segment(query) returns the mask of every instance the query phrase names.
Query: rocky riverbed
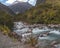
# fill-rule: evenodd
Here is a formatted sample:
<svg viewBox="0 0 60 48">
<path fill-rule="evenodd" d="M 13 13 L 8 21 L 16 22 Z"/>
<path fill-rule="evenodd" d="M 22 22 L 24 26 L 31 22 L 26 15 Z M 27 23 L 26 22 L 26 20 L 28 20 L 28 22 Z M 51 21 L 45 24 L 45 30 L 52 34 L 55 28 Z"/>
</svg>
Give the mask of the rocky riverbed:
<svg viewBox="0 0 60 48">
<path fill-rule="evenodd" d="M 51 25 L 38 24 L 29 25 L 29 24 L 21 22 L 14 22 L 14 32 L 17 33 L 17 34 L 22 36 L 22 38 L 23 42 L 27 40 L 27 37 L 28 39 L 31 34 L 32 34 L 32 35 L 37 37 L 38 38 L 38 42 L 36 46 L 39 48 L 41 47 L 42 48 L 50 48 L 48 47 L 52 48 L 56 48 L 54 47 L 59 48 L 60 48 L 59 46 L 60 42 L 60 25 L 56 25 L 50 24 Z M 42 45 L 41 46 L 41 44 L 42 44 Z"/>
<path fill-rule="evenodd" d="M 7 36 L 2 34 L 3 34 L 0 32 L 0 48 L 60 48 L 60 26 L 54 25 L 53 26 L 52 25 L 34 24 L 34 25 L 30 25 L 26 23 L 23 23 L 23 22 L 14 22 L 14 28 L 13 28 L 13 32 L 9 33 L 9 35 L 11 35 L 14 36 L 14 38 L 16 38 L 18 41 L 15 41 L 11 38 Z M 37 43 L 34 45 L 34 47 L 31 46 L 31 44 L 27 44 L 27 43 L 30 40 L 30 42 L 34 44 L 36 41 Z M 32 40 L 33 39 L 33 40 Z M 35 39 L 36 39 L 36 40 Z M 32 42 L 33 41 L 33 42 Z"/>
</svg>

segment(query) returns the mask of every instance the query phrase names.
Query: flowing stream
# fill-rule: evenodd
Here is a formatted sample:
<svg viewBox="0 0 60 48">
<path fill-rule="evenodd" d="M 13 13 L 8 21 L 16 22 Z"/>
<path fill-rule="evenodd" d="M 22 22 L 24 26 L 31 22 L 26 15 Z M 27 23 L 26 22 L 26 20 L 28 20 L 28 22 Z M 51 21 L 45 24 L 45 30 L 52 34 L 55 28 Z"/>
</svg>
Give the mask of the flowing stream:
<svg viewBox="0 0 60 48">
<path fill-rule="evenodd" d="M 36 27 L 32 27 L 35 25 L 29 25 L 25 23 L 21 22 L 14 22 L 14 33 L 15 31 L 18 35 L 25 34 L 22 36 L 27 35 L 31 34 L 31 33 L 36 35 L 41 34 L 43 34 L 43 36 L 41 35 L 39 36 L 39 40 L 47 40 L 51 41 L 56 40 L 60 42 L 60 29 L 58 28 L 59 29 L 49 28 L 47 26 L 39 27 L 41 26 Z M 42 37 L 41 38 L 41 36 L 42 36 Z"/>
</svg>

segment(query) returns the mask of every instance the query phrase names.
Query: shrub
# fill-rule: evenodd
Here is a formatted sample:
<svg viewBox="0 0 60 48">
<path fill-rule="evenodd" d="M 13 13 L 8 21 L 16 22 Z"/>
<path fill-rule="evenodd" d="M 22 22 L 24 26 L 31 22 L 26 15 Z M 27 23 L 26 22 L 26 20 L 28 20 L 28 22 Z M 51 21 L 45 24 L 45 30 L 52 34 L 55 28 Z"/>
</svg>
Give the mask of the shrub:
<svg viewBox="0 0 60 48">
<path fill-rule="evenodd" d="M 10 30 L 7 26 L 3 25 L 0 25 L 0 29 L 3 34 L 8 35 L 8 34 L 10 31 Z"/>
<path fill-rule="evenodd" d="M 28 43 L 33 46 L 35 46 L 38 42 L 38 38 L 33 36 L 33 35 L 29 37 Z"/>
</svg>

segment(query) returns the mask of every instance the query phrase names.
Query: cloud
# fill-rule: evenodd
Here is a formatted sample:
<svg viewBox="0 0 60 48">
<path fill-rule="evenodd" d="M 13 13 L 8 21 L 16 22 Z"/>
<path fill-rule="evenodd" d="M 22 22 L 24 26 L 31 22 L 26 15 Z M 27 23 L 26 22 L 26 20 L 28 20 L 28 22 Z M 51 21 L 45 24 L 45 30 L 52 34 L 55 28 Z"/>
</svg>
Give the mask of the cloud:
<svg viewBox="0 0 60 48">
<path fill-rule="evenodd" d="M 23 2 L 27 2 L 29 0 L 17 0 Z"/>
<path fill-rule="evenodd" d="M 36 1 L 38 0 L 29 0 L 29 4 L 33 5 L 34 7 L 36 5 Z"/>
<path fill-rule="evenodd" d="M 9 5 L 13 4 L 13 2 L 17 1 L 15 0 L 0 0 L 0 2 L 1 2 L 6 5 L 8 6 Z M 28 3 L 34 6 L 35 6 L 37 0 L 17 0 L 18 1 L 23 2 L 27 2 L 28 1 Z"/>
<path fill-rule="evenodd" d="M 16 0 L 8 0 L 4 3 L 11 4 Z"/>
<path fill-rule="evenodd" d="M 16 0 L 7 0 L 5 3 L 7 4 L 11 4 L 16 1 Z M 23 2 L 27 2 L 29 0 L 17 0 L 17 1 Z"/>
</svg>

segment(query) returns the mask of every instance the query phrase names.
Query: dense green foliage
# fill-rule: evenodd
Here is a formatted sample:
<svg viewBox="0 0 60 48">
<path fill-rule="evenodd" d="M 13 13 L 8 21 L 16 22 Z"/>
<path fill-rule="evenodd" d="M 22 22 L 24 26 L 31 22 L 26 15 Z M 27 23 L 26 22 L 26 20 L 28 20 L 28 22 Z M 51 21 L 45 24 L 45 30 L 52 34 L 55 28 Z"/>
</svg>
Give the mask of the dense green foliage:
<svg viewBox="0 0 60 48">
<path fill-rule="evenodd" d="M 36 23 L 49 24 L 56 24 L 60 23 L 60 8 L 59 4 L 58 6 L 56 2 L 54 5 L 52 0 L 51 1 L 47 0 L 44 4 L 40 4 L 35 6 L 36 7 L 33 7 L 25 13 L 21 15 L 21 14 L 16 17 L 16 20 L 20 20 L 25 21 L 31 23 Z M 53 1 L 55 2 L 57 0 Z"/>
<path fill-rule="evenodd" d="M 11 16 L 3 11 L 1 9 L 0 12 L 0 25 L 6 26 L 10 29 L 12 29 L 13 25 L 13 20 L 12 16 Z"/>
</svg>

